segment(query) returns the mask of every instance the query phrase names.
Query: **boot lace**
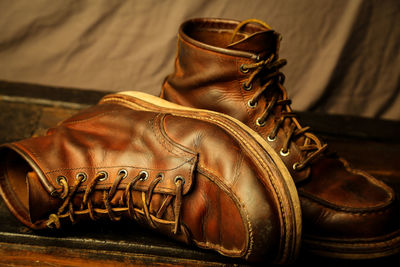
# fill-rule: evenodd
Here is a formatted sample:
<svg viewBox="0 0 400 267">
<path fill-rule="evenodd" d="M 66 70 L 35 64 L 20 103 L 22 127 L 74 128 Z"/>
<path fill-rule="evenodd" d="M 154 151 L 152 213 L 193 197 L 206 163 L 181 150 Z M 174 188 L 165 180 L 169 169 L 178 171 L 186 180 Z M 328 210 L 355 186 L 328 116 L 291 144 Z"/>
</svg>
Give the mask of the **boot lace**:
<svg viewBox="0 0 400 267">
<path fill-rule="evenodd" d="M 132 194 L 135 184 L 148 179 L 148 173 L 144 171 L 139 172 L 126 187 L 124 192 L 119 200 L 119 207 L 113 207 L 110 203 L 117 191 L 119 185 L 123 179 L 127 177 L 128 173 L 125 169 L 119 171 L 117 176 L 110 188 L 103 190 L 103 198 L 104 208 L 95 208 L 91 197 L 98 182 L 108 178 L 107 172 L 102 171 L 97 174 L 94 179 L 90 181 L 85 190 L 81 204 L 79 209 L 75 211 L 72 201 L 80 186 L 87 178 L 86 173 L 78 173 L 71 190 L 66 179 L 63 175 L 57 178 L 57 182 L 62 188 L 60 198 L 64 200 L 56 213 L 50 214 L 49 218 L 46 223 L 49 228 L 61 228 L 60 218 L 69 218 L 73 224 L 75 221 L 75 215 L 79 215 L 88 214 L 93 221 L 98 219 L 97 214 L 108 214 L 111 221 L 119 221 L 122 217 L 118 215 L 127 212 L 130 218 L 138 221 L 139 217 L 144 217 L 146 221 L 151 227 L 156 228 L 156 223 L 171 224 L 173 225 L 172 233 L 177 234 L 180 228 L 180 216 L 184 178 L 180 176 L 175 177 L 175 186 L 176 184 L 175 196 L 168 194 L 155 215 L 150 213 L 150 205 L 155 187 L 163 178 L 163 174 L 158 174 L 150 184 L 147 192 L 141 192 L 141 199 L 143 206 L 142 210 L 134 206 Z M 172 202 L 174 197 L 174 220 L 172 221 L 161 219 L 166 209 Z"/>
<path fill-rule="evenodd" d="M 287 98 L 286 90 L 283 86 L 285 80 L 285 76 L 280 70 L 288 62 L 284 59 L 279 59 L 277 54 L 274 53 L 267 58 L 254 63 L 242 64 L 240 68 L 242 73 L 251 73 L 247 81 L 243 83 L 244 90 L 249 91 L 253 90 L 253 83 L 257 78 L 260 82 L 261 86 L 256 91 L 248 102 L 248 106 L 252 108 L 256 107 L 258 102 L 261 97 L 267 98 L 267 94 L 271 95 L 267 105 L 260 116 L 256 120 L 256 124 L 260 127 L 265 126 L 267 120 L 274 112 L 275 120 L 275 126 L 266 138 L 270 141 L 274 141 L 278 133 L 278 131 L 287 125 L 286 120 L 290 120 L 288 130 L 285 135 L 280 153 L 283 156 L 288 156 L 290 144 L 301 137 L 305 138 L 301 145 L 296 141 L 297 146 L 304 155 L 304 159 L 293 164 L 293 170 L 298 171 L 303 169 L 311 162 L 321 155 L 327 148 L 327 144 L 323 144 L 316 135 L 310 133 L 310 127 L 302 127 L 298 121 L 295 114 L 290 107 L 291 100 Z M 267 30 L 271 30 L 271 27 L 261 21 L 254 19 L 251 19 L 240 22 L 233 32 L 232 41 L 239 30 L 245 25 L 249 23 L 257 23 L 263 25 Z"/>
</svg>

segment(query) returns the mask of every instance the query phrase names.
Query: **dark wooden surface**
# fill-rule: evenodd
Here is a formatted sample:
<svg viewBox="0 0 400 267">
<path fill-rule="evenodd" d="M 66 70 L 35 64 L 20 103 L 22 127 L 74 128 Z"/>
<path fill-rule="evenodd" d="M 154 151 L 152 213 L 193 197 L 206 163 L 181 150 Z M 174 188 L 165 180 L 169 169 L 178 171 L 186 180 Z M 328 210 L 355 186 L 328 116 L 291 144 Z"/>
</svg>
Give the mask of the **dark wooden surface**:
<svg viewBox="0 0 400 267">
<path fill-rule="evenodd" d="M 242 261 L 224 257 L 216 253 L 180 244 L 140 227 L 133 222 L 103 223 L 94 222 L 80 223 L 61 232 L 42 231 L 35 232 L 27 228 L 17 221 L 9 212 L 2 201 L 0 201 L 0 266 L 107 266 L 130 265 L 141 266 L 145 265 L 162 266 L 221 266 L 225 265 L 244 266 L 249 265 Z M 306 113 L 299 113 L 304 125 L 308 125 L 328 143 L 331 151 L 335 151 L 349 160 L 353 166 L 366 170 L 389 184 L 400 194 L 400 187 L 400 122 L 369 119 L 353 117 Z M 46 129 L 84 108 L 97 102 L 105 93 L 35 85 L 0 82 L 0 143 L 9 142 L 44 133 Z M 329 266 L 362 264 L 366 266 L 382 266 L 400 262 L 400 255 L 380 259 L 364 261 L 349 261 L 329 259 L 318 257 L 301 252 L 300 258 L 294 265 Z"/>
</svg>

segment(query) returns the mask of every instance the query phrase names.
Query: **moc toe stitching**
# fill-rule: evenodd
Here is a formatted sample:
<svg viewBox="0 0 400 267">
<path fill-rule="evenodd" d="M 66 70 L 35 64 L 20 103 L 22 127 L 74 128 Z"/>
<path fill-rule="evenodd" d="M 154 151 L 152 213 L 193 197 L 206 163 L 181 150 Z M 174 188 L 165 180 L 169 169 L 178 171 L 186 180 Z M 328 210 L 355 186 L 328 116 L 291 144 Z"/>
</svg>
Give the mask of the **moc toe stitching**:
<svg viewBox="0 0 400 267">
<path fill-rule="evenodd" d="M 245 216 L 241 215 L 244 225 L 247 225 L 249 234 L 247 240 L 246 248 L 242 250 L 238 251 L 239 252 L 238 257 L 243 257 L 247 258 L 252 252 L 253 240 L 253 236 L 252 225 L 250 221 L 248 212 L 243 202 L 240 197 L 234 194 L 230 191 L 228 186 L 224 183 L 222 179 L 216 175 L 209 169 L 205 166 L 198 162 L 198 171 L 204 175 L 211 180 L 218 181 L 220 188 L 222 183 L 225 191 L 229 191 L 229 196 L 236 204 L 238 209 L 245 213 Z M 222 246 L 211 242 L 202 242 L 196 241 L 196 243 L 205 247 L 212 245 L 214 248 L 219 248 L 219 250 L 223 252 L 224 250 Z M 232 253 L 233 251 L 231 250 L 226 252 Z M 209 177 L 213 177 L 212 179 Z"/>
</svg>

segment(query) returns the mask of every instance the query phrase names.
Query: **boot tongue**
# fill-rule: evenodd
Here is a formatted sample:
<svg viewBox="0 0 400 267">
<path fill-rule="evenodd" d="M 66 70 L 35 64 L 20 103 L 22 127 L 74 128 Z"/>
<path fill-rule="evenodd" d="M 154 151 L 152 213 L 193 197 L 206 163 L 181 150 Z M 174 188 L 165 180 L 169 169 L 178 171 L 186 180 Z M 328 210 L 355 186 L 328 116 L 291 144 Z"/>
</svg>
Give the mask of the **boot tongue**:
<svg viewBox="0 0 400 267">
<path fill-rule="evenodd" d="M 39 221 L 47 219 L 49 214 L 56 212 L 56 211 L 59 206 L 61 201 L 57 198 L 51 197 L 49 192 L 45 189 L 40 181 L 39 177 L 36 172 L 31 171 L 27 173 L 26 178 L 27 185 L 28 189 L 29 201 L 29 210 L 31 222 L 35 223 Z"/>
<path fill-rule="evenodd" d="M 268 55 L 277 53 L 279 48 L 280 35 L 272 30 L 268 30 L 262 31 L 243 37 L 245 38 L 240 39 L 240 35 L 236 35 L 232 43 L 227 46 L 228 50 L 229 49 L 244 51 L 256 54 Z"/>
</svg>

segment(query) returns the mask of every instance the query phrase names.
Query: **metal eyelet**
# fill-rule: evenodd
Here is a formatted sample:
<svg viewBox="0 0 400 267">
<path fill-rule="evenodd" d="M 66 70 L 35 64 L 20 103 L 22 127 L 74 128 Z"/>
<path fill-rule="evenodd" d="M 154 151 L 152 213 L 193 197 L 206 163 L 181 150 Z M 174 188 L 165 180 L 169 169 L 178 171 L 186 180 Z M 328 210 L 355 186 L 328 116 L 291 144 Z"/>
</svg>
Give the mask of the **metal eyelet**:
<svg viewBox="0 0 400 267">
<path fill-rule="evenodd" d="M 79 172 L 81 173 L 77 173 L 75 177 L 77 180 L 78 180 L 80 176 L 83 176 L 83 178 L 81 182 L 85 182 L 87 179 L 87 174 L 83 172 Z"/>
<path fill-rule="evenodd" d="M 248 102 L 248 106 L 251 108 L 255 108 L 257 106 L 257 102 L 252 103 L 251 98 Z"/>
<path fill-rule="evenodd" d="M 280 154 L 283 156 L 288 156 L 290 154 L 290 150 L 288 149 L 285 153 L 285 150 L 284 152 L 282 148 L 280 151 Z"/>
<path fill-rule="evenodd" d="M 57 184 L 61 186 L 62 187 L 62 191 L 60 192 L 56 190 L 55 190 L 50 193 L 52 197 L 60 197 L 61 199 L 65 199 L 66 195 L 67 197 L 68 190 L 65 189 L 68 188 L 68 183 L 66 177 L 62 176 L 58 176 L 56 179 Z"/>
<path fill-rule="evenodd" d="M 175 177 L 174 182 L 176 185 L 178 181 L 181 180 L 183 185 L 185 183 L 185 179 L 181 176 L 179 175 Z"/>
<path fill-rule="evenodd" d="M 293 169 L 294 171 L 298 171 L 298 166 L 301 164 L 299 162 L 295 162 L 293 165 Z"/>
<path fill-rule="evenodd" d="M 128 174 L 128 171 L 124 169 L 122 169 L 118 171 L 118 176 L 122 174 L 123 174 L 123 175 L 122 179 L 126 178 Z"/>
<path fill-rule="evenodd" d="M 245 81 L 242 85 L 242 88 L 246 91 L 250 91 L 252 88 L 252 83 L 247 84 Z"/>
<path fill-rule="evenodd" d="M 158 173 L 156 177 L 160 177 L 160 179 L 161 177 L 160 182 L 164 179 L 164 174 L 163 173 L 159 173 L 159 175 Z"/>
<path fill-rule="evenodd" d="M 53 191 L 49 194 L 53 197 L 59 197 L 60 195 L 60 193 L 56 190 Z"/>
<path fill-rule="evenodd" d="M 57 184 L 61 186 L 62 185 L 61 182 L 62 179 L 66 181 L 67 181 L 66 177 L 62 176 L 58 176 L 56 179 Z"/>
<path fill-rule="evenodd" d="M 108 173 L 105 171 L 101 171 L 96 175 L 101 175 L 102 173 L 103 177 L 99 179 L 97 180 L 99 181 L 103 181 L 107 179 L 108 177 Z"/>
<path fill-rule="evenodd" d="M 244 72 L 244 74 L 249 72 L 249 68 L 246 67 L 245 64 L 243 64 L 240 66 L 240 70 L 243 74 Z"/>
<path fill-rule="evenodd" d="M 272 142 L 276 140 L 276 136 L 272 138 L 271 139 L 270 135 L 268 135 L 267 138 L 268 141 Z"/>
<path fill-rule="evenodd" d="M 149 175 L 147 171 L 142 171 L 139 173 L 140 177 L 139 180 L 144 181 L 148 179 Z"/>
<path fill-rule="evenodd" d="M 266 122 L 265 121 L 261 123 L 260 121 L 262 120 L 259 118 L 257 118 L 256 123 L 257 125 L 261 127 L 265 126 Z"/>
</svg>

